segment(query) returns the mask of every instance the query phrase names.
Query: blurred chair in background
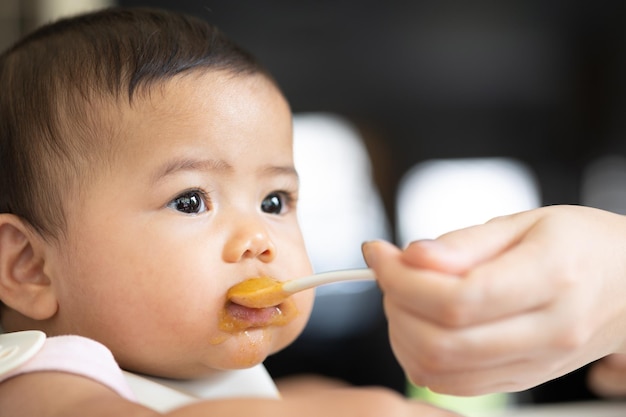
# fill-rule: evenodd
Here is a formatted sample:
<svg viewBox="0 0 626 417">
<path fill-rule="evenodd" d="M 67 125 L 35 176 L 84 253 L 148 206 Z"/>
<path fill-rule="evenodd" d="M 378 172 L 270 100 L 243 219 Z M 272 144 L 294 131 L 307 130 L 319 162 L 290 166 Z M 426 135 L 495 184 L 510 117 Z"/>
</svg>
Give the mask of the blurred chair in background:
<svg viewBox="0 0 626 417">
<path fill-rule="evenodd" d="M 368 152 L 357 130 L 346 120 L 332 114 L 310 113 L 294 116 L 294 160 L 300 177 L 301 189 L 298 206 L 301 227 L 312 264 L 315 272 L 365 267 L 360 248 L 362 241 L 379 238 L 390 239 L 388 219 L 379 193 L 373 182 L 372 167 Z M 304 337 L 325 338 L 345 337 L 363 330 L 379 312 L 376 307 L 379 294 L 375 282 L 346 282 L 318 288 L 315 308 Z"/>
<path fill-rule="evenodd" d="M 416 165 L 405 174 L 399 184 L 396 206 L 397 212 L 397 234 L 400 245 L 405 245 L 414 239 L 435 238 L 449 231 L 485 222 L 494 217 L 539 207 L 541 199 L 537 183 L 533 173 L 523 162 L 510 158 L 470 158 L 468 159 L 441 159 L 425 161 Z"/>
<path fill-rule="evenodd" d="M 366 267 L 360 249 L 362 241 L 381 238 L 389 240 L 391 236 L 389 223 L 381 197 L 373 181 L 371 160 L 364 142 L 355 127 L 345 119 L 335 115 L 323 113 L 306 113 L 294 115 L 294 156 L 301 183 L 298 207 L 301 226 L 306 244 L 315 272 L 362 267 Z M 284 351 L 269 358 L 265 364 L 274 377 L 288 376 L 296 374 L 317 374 L 340 379 L 355 385 L 385 385 L 403 391 L 403 374 L 390 349 L 379 289 L 374 282 L 348 282 L 323 286 L 317 289 L 315 304 L 310 321 L 298 341 Z"/>
<path fill-rule="evenodd" d="M 389 223 L 379 193 L 374 184 L 371 160 L 365 145 L 357 129 L 347 120 L 337 115 L 324 113 L 306 113 L 294 115 L 294 160 L 300 177 L 301 187 L 298 210 L 302 229 L 314 268 L 318 272 L 346 268 L 364 267 L 364 263 L 360 248 L 361 241 L 374 238 L 390 238 Z"/>
</svg>

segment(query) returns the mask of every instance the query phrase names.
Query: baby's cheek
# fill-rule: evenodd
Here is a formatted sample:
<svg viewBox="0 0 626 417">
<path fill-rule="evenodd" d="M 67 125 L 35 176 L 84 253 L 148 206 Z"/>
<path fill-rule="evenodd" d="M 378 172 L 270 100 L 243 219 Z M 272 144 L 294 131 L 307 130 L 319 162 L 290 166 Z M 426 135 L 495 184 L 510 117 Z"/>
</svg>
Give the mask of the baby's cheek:
<svg viewBox="0 0 626 417">
<path fill-rule="evenodd" d="M 276 336 L 273 341 L 273 345 L 272 354 L 286 347 L 294 341 L 303 331 L 309 319 L 313 307 L 314 297 L 314 290 L 307 290 L 290 297 L 292 298 L 296 309 L 295 318 L 285 326 L 276 328 L 277 332 Z"/>
</svg>

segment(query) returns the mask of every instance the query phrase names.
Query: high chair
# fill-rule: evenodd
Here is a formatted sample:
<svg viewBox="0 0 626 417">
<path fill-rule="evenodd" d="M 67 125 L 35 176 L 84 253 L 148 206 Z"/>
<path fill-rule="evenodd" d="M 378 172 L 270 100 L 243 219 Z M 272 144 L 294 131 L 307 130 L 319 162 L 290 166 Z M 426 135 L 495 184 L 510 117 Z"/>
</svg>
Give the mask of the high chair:
<svg viewBox="0 0 626 417">
<path fill-rule="evenodd" d="M 389 225 L 380 195 L 373 181 L 371 161 L 363 140 L 355 128 L 346 120 L 337 115 L 322 113 L 307 113 L 294 116 L 294 157 L 300 180 L 300 195 L 298 205 L 300 224 L 310 259 L 315 272 L 364 267 L 365 265 L 360 248 L 363 241 L 379 238 L 389 239 Z M 344 337 L 359 331 L 368 324 L 368 318 L 380 313 L 376 309 L 378 294 L 376 284 L 372 282 L 348 282 L 318 288 L 313 312 L 303 337 L 322 338 Z"/>
</svg>

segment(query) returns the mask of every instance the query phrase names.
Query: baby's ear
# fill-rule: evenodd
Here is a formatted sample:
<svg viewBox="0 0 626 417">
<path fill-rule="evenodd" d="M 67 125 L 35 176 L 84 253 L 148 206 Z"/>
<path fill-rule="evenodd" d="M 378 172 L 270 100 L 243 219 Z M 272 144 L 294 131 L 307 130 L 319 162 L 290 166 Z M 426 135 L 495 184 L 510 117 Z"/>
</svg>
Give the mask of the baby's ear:
<svg viewBox="0 0 626 417">
<path fill-rule="evenodd" d="M 10 214 L 0 214 L 0 300 L 8 307 L 31 319 L 38 320 L 45 320 L 56 314 L 57 306 L 56 298 L 49 278 L 44 271 L 44 241 L 17 216 Z"/>
</svg>

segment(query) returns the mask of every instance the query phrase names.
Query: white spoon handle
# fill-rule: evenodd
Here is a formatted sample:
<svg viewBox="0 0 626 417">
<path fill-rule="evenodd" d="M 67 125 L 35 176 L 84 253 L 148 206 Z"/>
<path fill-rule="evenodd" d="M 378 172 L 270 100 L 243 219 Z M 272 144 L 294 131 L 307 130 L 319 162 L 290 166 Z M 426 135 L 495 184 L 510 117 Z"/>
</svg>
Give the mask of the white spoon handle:
<svg viewBox="0 0 626 417">
<path fill-rule="evenodd" d="M 375 278 L 372 270 L 368 268 L 364 268 L 362 269 L 351 269 L 335 271 L 325 272 L 299 278 L 294 279 L 283 283 L 282 287 L 285 292 L 294 293 L 321 285 L 342 281 L 359 280 L 374 280 Z"/>
</svg>

